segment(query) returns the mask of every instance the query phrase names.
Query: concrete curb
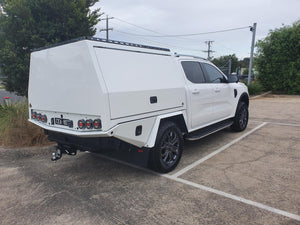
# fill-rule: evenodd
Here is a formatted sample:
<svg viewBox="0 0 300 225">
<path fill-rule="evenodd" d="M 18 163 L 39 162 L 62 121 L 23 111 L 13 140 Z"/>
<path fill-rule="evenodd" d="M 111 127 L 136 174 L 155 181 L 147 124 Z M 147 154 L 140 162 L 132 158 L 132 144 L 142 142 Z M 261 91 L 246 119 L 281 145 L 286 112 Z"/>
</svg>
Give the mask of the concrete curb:
<svg viewBox="0 0 300 225">
<path fill-rule="evenodd" d="M 266 92 L 262 94 L 250 97 L 250 100 L 256 99 L 262 97 L 263 97 L 272 93 L 272 91 L 267 91 L 269 92 Z"/>
</svg>

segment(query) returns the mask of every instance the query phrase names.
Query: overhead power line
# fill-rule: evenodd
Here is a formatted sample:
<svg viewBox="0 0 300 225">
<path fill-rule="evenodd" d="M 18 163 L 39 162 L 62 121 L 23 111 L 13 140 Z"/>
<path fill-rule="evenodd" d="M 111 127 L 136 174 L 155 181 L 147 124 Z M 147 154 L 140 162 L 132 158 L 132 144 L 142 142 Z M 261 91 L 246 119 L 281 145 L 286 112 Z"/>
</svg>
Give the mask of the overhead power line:
<svg viewBox="0 0 300 225">
<path fill-rule="evenodd" d="M 197 33 L 183 34 L 176 34 L 172 35 L 166 34 L 141 26 L 131 23 L 119 18 L 115 17 L 114 17 L 115 19 L 133 26 L 137 27 L 141 29 L 155 33 L 159 34 L 161 35 L 147 35 L 137 34 L 131 33 L 131 35 L 139 36 L 156 37 L 174 37 L 193 36 L 209 34 L 225 32 L 233 31 L 238 30 L 247 29 L 251 28 L 251 26 L 247 26 L 235 28 L 226 29 L 222 30 L 213 31 Z"/>
<path fill-rule="evenodd" d="M 194 36 L 198 36 L 202 35 L 219 33 L 228 32 L 245 29 L 253 29 L 253 27 L 252 26 L 248 26 L 233 28 L 228 29 L 220 30 L 205 32 L 194 33 L 180 34 L 167 34 L 163 33 L 132 23 L 120 18 L 116 17 L 114 17 L 114 19 L 119 21 L 149 32 L 155 33 L 157 35 L 146 34 L 142 34 L 127 32 L 119 30 L 114 29 L 116 32 L 121 33 L 126 35 L 135 36 L 148 41 L 162 44 L 171 47 L 179 48 L 188 50 L 193 51 L 201 51 L 203 50 L 184 48 L 186 47 L 181 47 L 174 45 L 168 43 L 168 44 L 156 41 L 143 38 L 143 37 L 156 38 L 175 38 L 192 41 L 198 41 L 185 37 Z M 207 52 L 209 58 L 212 56 L 209 54 L 213 52 L 210 47 L 210 46 L 212 42 L 208 43 L 209 42 L 205 43 L 208 45 L 208 50 L 203 52 Z M 108 30 L 104 29 L 102 29 L 106 31 Z"/>
<path fill-rule="evenodd" d="M 166 35 L 165 34 L 152 30 L 138 25 L 131 23 L 116 17 L 114 17 L 115 19 L 124 23 L 126 23 L 130 25 L 134 26 L 147 31 L 155 33 L 162 35 Z"/>
<path fill-rule="evenodd" d="M 197 36 L 201 35 L 210 34 L 226 32 L 232 31 L 246 29 L 248 29 L 252 26 L 245 26 L 247 27 L 242 27 L 229 29 L 214 31 L 198 33 L 183 34 L 169 35 L 145 35 L 141 34 L 129 33 L 128 34 L 136 36 L 153 37 L 176 37 L 193 36 Z"/>
<path fill-rule="evenodd" d="M 137 25 L 130 22 L 128 22 L 122 19 L 114 17 L 114 19 L 115 19 L 122 22 L 130 25 L 141 29 L 146 31 L 158 34 L 164 36 L 168 35 L 167 34 L 160 32 L 147 28 L 146 28 L 142 26 Z M 191 41 L 193 39 L 190 39 L 182 37 L 177 37 L 178 39 Z M 134 34 L 126 33 L 134 36 L 137 36 L 137 34 Z"/>
<path fill-rule="evenodd" d="M 147 39 L 143 37 L 139 37 L 142 39 L 150 42 L 161 44 L 165 46 L 177 48 L 191 51 L 200 52 L 203 50 L 197 49 L 188 48 L 180 46 L 167 43 L 160 42 L 155 40 L 156 41 L 148 39 Z M 126 32 L 116 29 L 114 29 L 114 31 L 119 33 L 132 36 L 131 33 Z"/>
</svg>

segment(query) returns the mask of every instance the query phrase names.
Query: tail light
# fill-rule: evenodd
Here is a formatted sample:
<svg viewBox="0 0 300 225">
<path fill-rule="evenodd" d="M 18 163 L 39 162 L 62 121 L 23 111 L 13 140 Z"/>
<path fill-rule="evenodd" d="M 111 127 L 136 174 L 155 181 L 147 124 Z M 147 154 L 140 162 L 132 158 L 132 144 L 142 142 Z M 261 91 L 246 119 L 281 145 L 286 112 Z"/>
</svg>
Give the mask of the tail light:
<svg viewBox="0 0 300 225">
<path fill-rule="evenodd" d="M 100 119 L 95 119 L 94 121 L 90 119 L 85 120 L 81 119 L 83 120 L 79 120 L 78 123 L 78 128 L 83 129 L 92 129 L 92 128 L 96 129 L 100 129 L 102 128 L 101 121 Z"/>
<path fill-rule="evenodd" d="M 95 119 L 93 123 L 94 128 L 97 129 L 101 129 L 102 125 L 101 124 L 101 120 L 99 119 Z"/>
<path fill-rule="evenodd" d="M 84 120 L 79 120 L 78 122 L 78 126 L 80 129 L 84 129 L 86 124 Z"/>
<path fill-rule="evenodd" d="M 87 120 L 86 121 L 86 128 L 89 129 L 93 128 L 93 121 L 89 119 Z"/>
<path fill-rule="evenodd" d="M 32 111 L 31 116 L 32 119 L 36 119 L 37 113 Z"/>
<path fill-rule="evenodd" d="M 45 123 L 47 122 L 47 116 L 46 115 L 42 115 L 41 117 L 41 121 Z"/>
<path fill-rule="evenodd" d="M 41 119 L 41 114 L 39 113 L 36 115 L 36 118 L 39 122 Z"/>
</svg>

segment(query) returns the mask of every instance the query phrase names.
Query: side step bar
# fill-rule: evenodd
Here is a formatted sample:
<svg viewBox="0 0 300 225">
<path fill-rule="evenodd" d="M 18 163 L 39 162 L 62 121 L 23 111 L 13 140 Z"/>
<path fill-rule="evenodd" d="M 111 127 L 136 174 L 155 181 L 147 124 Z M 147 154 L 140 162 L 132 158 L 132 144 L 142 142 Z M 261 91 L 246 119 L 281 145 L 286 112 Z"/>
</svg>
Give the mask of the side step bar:
<svg viewBox="0 0 300 225">
<path fill-rule="evenodd" d="M 198 140 L 207 136 L 211 134 L 226 128 L 232 125 L 233 123 L 232 119 L 227 120 L 223 121 L 220 122 L 209 126 L 198 130 L 190 133 L 189 134 L 185 136 L 185 139 L 189 141 L 193 141 Z"/>
</svg>

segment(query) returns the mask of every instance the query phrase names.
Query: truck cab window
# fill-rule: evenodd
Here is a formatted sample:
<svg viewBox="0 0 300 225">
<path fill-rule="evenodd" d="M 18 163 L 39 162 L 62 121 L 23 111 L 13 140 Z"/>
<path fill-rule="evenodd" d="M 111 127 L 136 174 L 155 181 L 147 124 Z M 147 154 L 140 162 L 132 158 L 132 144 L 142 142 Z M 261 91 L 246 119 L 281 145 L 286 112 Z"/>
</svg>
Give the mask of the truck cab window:
<svg viewBox="0 0 300 225">
<path fill-rule="evenodd" d="M 187 79 L 193 83 L 205 83 L 205 80 L 203 72 L 201 68 L 200 63 L 193 61 L 185 61 L 181 62 L 183 69 L 187 78 Z"/>
<path fill-rule="evenodd" d="M 224 82 L 224 78 L 225 79 L 222 73 L 215 68 L 215 67 L 211 65 L 206 63 L 202 63 L 203 66 L 206 71 L 206 73 L 208 77 L 207 77 L 210 83 L 220 83 Z"/>
</svg>

